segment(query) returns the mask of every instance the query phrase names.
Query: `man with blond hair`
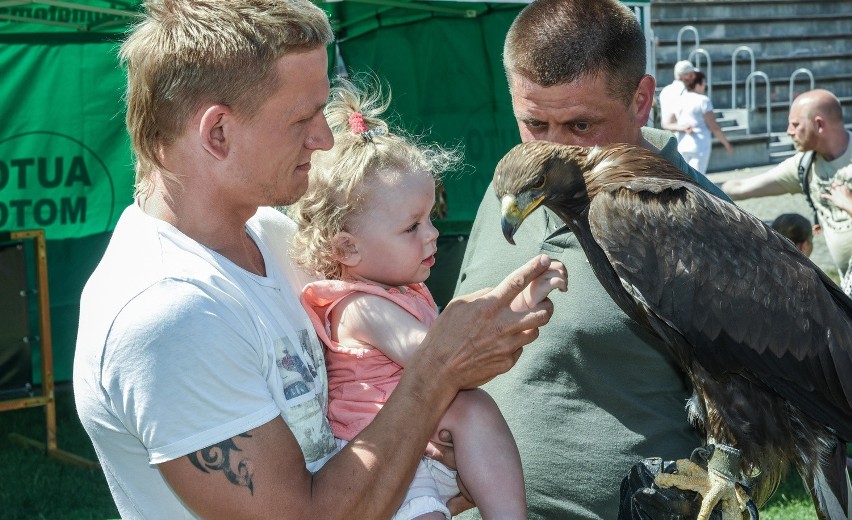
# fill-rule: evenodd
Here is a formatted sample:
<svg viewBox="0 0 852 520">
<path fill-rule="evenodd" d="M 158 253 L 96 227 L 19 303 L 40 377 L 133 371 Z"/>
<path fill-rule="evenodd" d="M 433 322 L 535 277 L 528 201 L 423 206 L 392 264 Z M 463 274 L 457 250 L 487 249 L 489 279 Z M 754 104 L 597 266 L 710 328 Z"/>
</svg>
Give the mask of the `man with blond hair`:
<svg viewBox="0 0 852 520">
<path fill-rule="evenodd" d="M 325 13 L 307 0 L 152 0 L 145 2 L 146 13 L 122 46 L 121 57 L 128 70 L 127 123 L 137 161 L 136 201 L 123 212 L 101 262 L 84 288 L 74 369 L 75 400 L 81 421 L 91 438 L 122 518 L 389 518 L 398 507 L 438 421 L 459 390 L 474 387 L 511 368 L 553 310 L 546 300 L 528 312 L 511 312 L 509 302 L 550 263 L 537 256 L 493 289 L 451 302 L 428 333 L 389 401 L 366 429 L 338 452 L 326 416 L 328 390 L 322 349 L 297 297 L 302 278 L 286 253 L 292 222 L 268 206 L 289 205 L 305 194 L 313 151 L 330 149 L 334 141 L 322 111 L 329 95 L 326 49 L 333 36 Z M 452 510 L 467 502 L 458 497 Z"/>
</svg>

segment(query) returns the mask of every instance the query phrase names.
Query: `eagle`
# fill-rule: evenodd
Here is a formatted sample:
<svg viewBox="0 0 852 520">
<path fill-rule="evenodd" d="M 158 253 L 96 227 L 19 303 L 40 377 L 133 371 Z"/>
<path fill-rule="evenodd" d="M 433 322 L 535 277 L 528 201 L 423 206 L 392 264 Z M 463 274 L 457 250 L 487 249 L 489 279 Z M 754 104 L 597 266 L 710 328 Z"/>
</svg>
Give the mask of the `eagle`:
<svg viewBox="0 0 852 520">
<path fill-rule="evenodd" d="M 575 235 L 601 285 L 628 316 L 657 336 L 692 383 L 693 393 L 686 405 L 688 419 L 715 449 L 707 471 L 685 459 L 677 462 L 678 472 L 657 476 L 659 486 L 695 490 L 702 495 L 698 519 L 707 519 L 717 503 L 725 518 L 739 518 L 747 508 L 753 517 L 775 489 L 790 464 L 796 467 L 812 497 L 819 519 L 850 519 L 845 442 L 852 438 L 852 302 L 829 277 L 785 238 L 754 216 L 710 193 L 658 154 L 633 145 L 578 147 L 538 141 L 516 145 L 498 162 L 493 179 L 494 190 L 501 201 L 503 234 L 509 242 L 527 215 L 540 206 L 546 206 L 566 224 Z"/>
</svg>

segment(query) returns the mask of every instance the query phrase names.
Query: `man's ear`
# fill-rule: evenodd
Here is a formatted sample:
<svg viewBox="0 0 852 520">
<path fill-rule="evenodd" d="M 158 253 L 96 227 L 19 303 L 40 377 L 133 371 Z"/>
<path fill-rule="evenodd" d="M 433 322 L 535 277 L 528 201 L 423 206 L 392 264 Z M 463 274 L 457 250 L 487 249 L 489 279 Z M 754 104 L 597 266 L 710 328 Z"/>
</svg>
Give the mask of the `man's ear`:
<svg viewBox="0 0 852 520">
<path fill-rule="evenodd" d="M 332 244 L 335 257 L 340 263 L 348 267 L 353 267 L 359 264 L 361 259 L 354 237 L 349 232 L 341 231 L 332 238 Z"/>
<path fill-rule="evenodd" d="M 634 94 L 633 102 L 631 108 L 634 112 L 634 119 L 638 122 L 640 127 L 645 125 L 648 120 L 653 103 L 656 82 L 652 76 L 647 74 L 642 77 Z"/>
<path fill-rule="evenodd" d="M 229 149 L 228 135 L 226 131 L 226 122 L 231 120 L 232 111 L 227 105 L 219 104 L 215 104 L 207 107 L 202 114 L 198 129 L 202 147 L 209 153 L 217 159 L 221 160 L 226 159 Z"/>
</svg>

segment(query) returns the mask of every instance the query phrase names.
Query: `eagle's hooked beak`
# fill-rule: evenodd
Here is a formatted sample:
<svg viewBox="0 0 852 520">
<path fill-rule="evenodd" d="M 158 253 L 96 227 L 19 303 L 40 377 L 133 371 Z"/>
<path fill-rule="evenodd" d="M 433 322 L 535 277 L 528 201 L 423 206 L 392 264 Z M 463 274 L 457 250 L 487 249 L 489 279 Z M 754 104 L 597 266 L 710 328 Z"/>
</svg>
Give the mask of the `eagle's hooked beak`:
<svg viewBox="0 0 852 520">
<path fill-rule="evenodd" d="M 529 192 L 525 192 L 520 194 L 517 198 L 513 195 L 509 194 L 504 196 L 501 201 L 501 212 L 502 214 L 501 225 L 504 236 L 510 244 L 515 244 L 513 237 L 518 228 L 527 216 L 541 204 L 544 199 L 544 194 L 533 195 Z"/>
</svg>

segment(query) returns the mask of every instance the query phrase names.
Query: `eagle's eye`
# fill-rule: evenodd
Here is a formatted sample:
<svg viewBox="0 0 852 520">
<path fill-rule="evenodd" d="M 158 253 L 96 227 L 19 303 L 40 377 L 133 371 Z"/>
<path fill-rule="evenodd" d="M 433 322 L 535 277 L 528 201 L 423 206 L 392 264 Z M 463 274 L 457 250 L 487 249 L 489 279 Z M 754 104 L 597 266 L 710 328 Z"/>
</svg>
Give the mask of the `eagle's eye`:
<svg viewBox="0 0 852 520">
<path fill-rule="evenodd" d="M 542 175 L 540 182 L 536 185 L 530 187 L 530 190 L 537 190 L 535 191 L 541 190 L 545 187 L 546 181 L 546 177 Z"/>
</svg>

